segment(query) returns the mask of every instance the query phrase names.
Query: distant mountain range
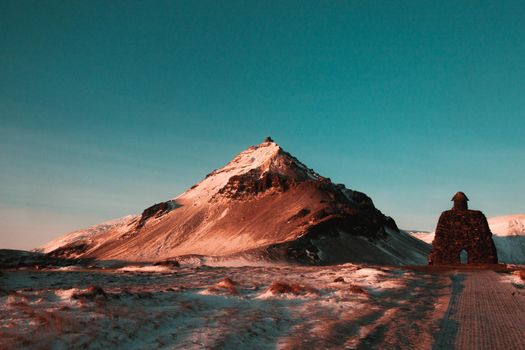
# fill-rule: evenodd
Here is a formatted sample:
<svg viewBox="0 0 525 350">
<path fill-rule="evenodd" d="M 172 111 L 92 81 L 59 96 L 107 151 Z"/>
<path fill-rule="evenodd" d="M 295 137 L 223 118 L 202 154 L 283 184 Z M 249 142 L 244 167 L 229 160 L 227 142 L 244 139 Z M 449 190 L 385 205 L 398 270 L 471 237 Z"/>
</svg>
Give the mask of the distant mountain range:
<svg viewBox="0 0 525 350">
<path fill-rule="evenodd" d="M 134 261 L 155 261 L 167 259 L 197 259 L 212 263 L 249 264 L 262 262 L 291 262 L 305 264 L 323 264 L 347 262 L 358 262 L 384 264 L 426 264 L 429 246 L 397 228 L 395 221 L 378 210 L 366 194 L 348 189 L 343 184 L 336 184 L 309 168 L 268 138 L 263 143 L 248 148 L 223 167 L 214 171 L 176 198 L 150 206 L 139 215 L 132 215 L 71 233 L 56 239 L 38 249 L 53 256 L 69 258 L 85 257 Z"/>
<path fill-rule="evenodd" d="M 525 264 L 525 214 L 517 214 L 513 215 L 510 215 L 488 218 L 488 223 L 493 234 L 493 239 L 498 252 L 498 258 L 500 262 L 506 263 Z M 411 235 L 431 245 L 434 238 L 434 232 L 410 232 Z"/>
</svg>

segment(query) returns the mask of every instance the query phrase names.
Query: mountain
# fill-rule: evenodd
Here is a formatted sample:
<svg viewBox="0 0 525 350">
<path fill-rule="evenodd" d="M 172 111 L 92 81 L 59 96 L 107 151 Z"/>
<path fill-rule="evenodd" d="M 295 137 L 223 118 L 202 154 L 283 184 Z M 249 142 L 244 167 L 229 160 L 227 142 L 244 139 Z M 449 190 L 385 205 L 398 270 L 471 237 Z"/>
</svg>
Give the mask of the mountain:
<svg viewBox="0 0 525 350">
<path fill-rule="evenodd" d="M 494 235 L 493 238 L 495 244 L 498 252 L 498 257 L 500 262 L 520 264 L 525 264 L 525 214 L 516 214 L 518 215 L 513 215 L 494 217 L 488 219 L 489 225 Z"/>
<path fill-rule="evenodd" d="M 410 235 L 428 244 L 432 244 L 433 239 L 434 241 L 435 232 L 419 231 L 407 231 Z"/>
<path fill-rule="evenodd" d="M 280 261 L 313 264 L 324 264 L 346 262 L 361 262 L 387 264 L 417 264 L 426 262 L 429 246 L 398 229 L 393 219 L 382 214 L 366 194 L 348 189 L 318 174 L 285 151 L 268 137 L 262 144 L 248 148 L 223 167 L 212 172 L 203 180 L 175 198 L 149 207 L 139 215 L 129 216 L 68 234 L 41 247 L 40 251 L 59 257 L 88 257 L 100 259 L 118 259 L 132 261 L 153 261 L 176 258 L 180 260 L 195 258 L 212 262 L 239 261 L 243 262 Z"/>
<path fill-rule="evenodd" d="M 525 264 L 525 214 L 516 214 L 514 215 L 510 215 L 488 218 L 489 226 L 493 234 L 493 239 L 497 249 L 499 261 L 504 263 Z M 412 236 L 421 240 L 431 245 L 434 238 L 434 232 L 409 232 Z"/>
</svg>

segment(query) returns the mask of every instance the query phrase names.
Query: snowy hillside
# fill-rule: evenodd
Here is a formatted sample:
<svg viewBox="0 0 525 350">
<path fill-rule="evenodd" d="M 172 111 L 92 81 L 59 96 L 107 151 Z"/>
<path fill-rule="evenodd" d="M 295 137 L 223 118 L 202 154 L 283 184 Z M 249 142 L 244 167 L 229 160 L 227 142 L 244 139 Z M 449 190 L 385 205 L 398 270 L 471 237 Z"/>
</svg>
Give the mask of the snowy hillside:
<svg viewBox="0 0 525 350">
<path fill-rule="evenodd" d="M 393 219 L 380 212 L 366 194 L 348 189 L 343 184 L 335 184 L 306 166 L 268 138 L 263 143 L 248 148 L 223 167 L 214 171 L 176 198 L 150 206 L 139 215 L 130 216 L 65 235 L 41 247 L 42 251 L 60 257 L 86 257 L 135 261 L 153 261 L 186 257 L 219 261 L 284 261 L 311 264 L 357 262 L 392 264 L 416 264 L 425 262 L 429 247 L 404 232 L 399 231 Z"/>
<path fill-rule="evenodd" d="M 488 223 L 493 234 L 493 239 L 498 252 L 498 258 L 500 262 L 508 263 L 525 264 L 525 214 L 516 214 L 514 215 L 510 215 L 488 218 Z M 411 235 L 431 245 L 434 238 L 434 232 L 410 232 Z"/>
<path fill-rule="evenodd" d="M 489 218 L 488 220 L 491 230 L 494 234 L 493 239 L 498 251 L 498 257 L 500 262 L 525 264 L 525 214 L 518 214 L 516 215 L 512 215 Z"/>
<path fill-rule="evenodd" d="M 432 242 L 434 238 L 434 232 L 428 232 L 422 231 L 418 232 L 414 231 L 406 231 L 411 235 L 416 238 L 423 241 L 428 244 L 432 244 Z"/>
<path fill-rule="evenodd" d="M 137 217 L 135 216 L 129 215 L 122 218 L 109 221 L 93 226 L 89 228 L 75 231 L 57 238 L 35 250 L 40 252 L 47 253 L 66 245 L 73 244 L 80 241 L 87 242 L 93 242 L 94 239 L 110 230 L 119 229 L 122 231 L 126 229 L 128 224 L 130 224 Z"/>
<path fill-rule="evenodd" d="M 525 236 L 525 214 L 516 214 L 512 215 L 493 217 L 488 219 L 489 225 L 492 232 L 496 235 L 500 237 L 513 236 Z"/>
</svg>

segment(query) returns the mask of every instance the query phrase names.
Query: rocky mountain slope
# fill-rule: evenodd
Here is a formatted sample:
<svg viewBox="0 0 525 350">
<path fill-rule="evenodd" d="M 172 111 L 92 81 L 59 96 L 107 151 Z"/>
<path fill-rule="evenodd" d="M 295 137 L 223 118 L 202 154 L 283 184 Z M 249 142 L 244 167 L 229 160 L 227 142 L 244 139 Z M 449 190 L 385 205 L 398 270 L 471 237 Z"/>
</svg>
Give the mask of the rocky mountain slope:
<svg viewBox="0 0 525 350">
<path fill-rule="evenodd" d="M 525 264 L 525 214 L 516 214 L 514 215 L 510 215 L 488 218 L 489 226 L 493 234 L 493 238 L 498 254 L 498 261 L 506 263 Z M 410 232 L 411 235 L 431 245 L 434 238 L 434 232 Z"/>
<path fill-rule="evenodd" d="M 207 263 L 279 261 L 314 264 L 323 264 L 345 262 L 361 262 L 391 264 L 425 264 L 429 246 L 405 233 L 399 231 L 393 219 L 382 214 L 367 195 L 332 182 L 307 167 L 269 138 L 259 145 L 248 148 L 223 167 L 210 173 L 206 178 L 174 199 L 151 206 L 138 215 L 129 216 L 65 235 L 41 247 L 41 251 L 60 257 L 88 257 L 100 259 L 117 259 L 133 261 L 153 261 L 167 259 L 206 259 Z"/>
</svg>

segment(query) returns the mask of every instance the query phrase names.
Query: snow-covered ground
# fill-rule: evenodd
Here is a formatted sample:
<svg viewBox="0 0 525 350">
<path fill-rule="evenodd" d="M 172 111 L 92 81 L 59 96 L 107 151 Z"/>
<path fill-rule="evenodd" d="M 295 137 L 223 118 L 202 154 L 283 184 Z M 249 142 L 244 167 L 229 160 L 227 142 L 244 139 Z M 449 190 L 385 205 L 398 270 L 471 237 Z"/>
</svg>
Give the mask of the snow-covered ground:
<svg viewBox="0 0 525 350">
<path fill-rule="evenodd" d="M 517 288 L 521 290 L 525 289 L 525 269 L 523 269 L 523 265 L 515 267 L 520 269 L 516 270 L 509 274 L 502 274 L 502 280 L 504 280 L 512 284 Z"/>
<path fill-rule="evenodd" d="M 381 347 L 387 345 L 394 348 L 430 348 L 438 312 L 446 303 L 449 280 L 446 276 L 416 272 L 387 267 L 372 267 L 347 264 L 323 267 L 277 266 L 272 267 L 146 266 L 121 267 L 116 269 L 50 268 L 37 270 L 29 268 L 3 270 L 0 274 L 0 349 L 68 349 L 72 348 L 115 349 L 185 349 L 218 348 L 268 349 Z"/>
</svg>

